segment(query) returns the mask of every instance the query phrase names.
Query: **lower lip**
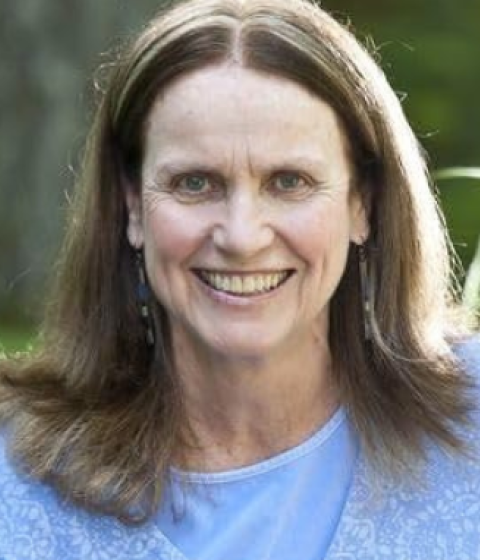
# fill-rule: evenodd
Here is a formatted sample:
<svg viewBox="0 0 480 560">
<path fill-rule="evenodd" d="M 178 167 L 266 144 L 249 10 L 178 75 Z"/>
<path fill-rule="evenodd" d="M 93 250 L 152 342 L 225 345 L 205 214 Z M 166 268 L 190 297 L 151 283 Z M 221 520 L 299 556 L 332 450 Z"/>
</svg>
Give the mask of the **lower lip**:
<svg viewBox="0 0 480 560">
<path fill-rule="evenodd" d="M 209 296 L 217 302 L 236 307 L 245 307 L 250 306 L 267 301 L 273 298 L 281 292 L 283 288 L 287 285 L 293 275 L 288 278 L 276 288 L 267 292 L 259 294 L 247 296 L 240 296 L 216 290 L 204 282 L 195 274 L 194 275 L 197 282 Z"/>
</svg>

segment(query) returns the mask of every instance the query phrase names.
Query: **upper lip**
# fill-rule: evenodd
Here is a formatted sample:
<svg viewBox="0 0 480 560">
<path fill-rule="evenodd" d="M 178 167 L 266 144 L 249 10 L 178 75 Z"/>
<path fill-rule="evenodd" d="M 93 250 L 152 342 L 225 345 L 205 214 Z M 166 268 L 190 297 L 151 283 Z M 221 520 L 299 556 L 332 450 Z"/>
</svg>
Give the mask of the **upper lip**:
<svg viewBox="0 0 480 560">
<path fill-rule="evenodd" d="M 287 267 L 283 268 L 267 269 L 245 270 L 222 269 L 216 268 L 200 267 L 196 267 L 192 269 L 196 272 L 202 271 L 214 274 L 233 275 L 241 276 L 254 275 L 264 275 L 281 273 L 286 272 L 294 272 L 294 269 Z"/>
</svg>

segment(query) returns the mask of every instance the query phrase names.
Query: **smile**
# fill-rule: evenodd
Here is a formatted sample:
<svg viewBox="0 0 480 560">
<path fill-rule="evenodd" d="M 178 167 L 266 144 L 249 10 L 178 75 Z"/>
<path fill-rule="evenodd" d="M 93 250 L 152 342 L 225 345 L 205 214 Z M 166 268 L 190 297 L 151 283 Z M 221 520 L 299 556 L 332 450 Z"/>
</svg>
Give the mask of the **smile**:
<svg viewBox="0 0 480 560">
<path fill-rule="evenodd" d="M 282 285 L 293 272 L 287 270 L 273 273 L 253 274 L 243 274 L 241 275 L 233 273 L 228 274 L 203 270 L 197 270 L 197 275 L 205 284 L 217 291 L 235 295 L 248 296 L 263 294 L 272 291 Z"/>
</svg>

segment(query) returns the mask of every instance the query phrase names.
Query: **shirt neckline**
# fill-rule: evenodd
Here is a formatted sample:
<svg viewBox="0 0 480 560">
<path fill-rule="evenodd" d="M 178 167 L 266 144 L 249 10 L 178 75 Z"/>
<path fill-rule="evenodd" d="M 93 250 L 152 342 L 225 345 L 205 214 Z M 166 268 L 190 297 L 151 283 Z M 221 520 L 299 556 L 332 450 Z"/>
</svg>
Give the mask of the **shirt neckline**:
<svg viewBox="0 0 480 560">
<path fill-rule="evenodd" d="M 209 484 L 217 484 L 230 482 L 234 482 L 268 472 L 283 466 L 296 460 L 310 453 L 324 444 L 329 440 L 346 419 L 346 414 L 344 409 L 341 405 L 327 422 L 320 427 L 315 433 L 299 444 L 278 454 L 253 464 L 224 471 L 214 472 L 187 471 L 174 467 L 170 467 L 170 473 L 173 479 L 179 480 L 183 482 Z"/>
</svg>

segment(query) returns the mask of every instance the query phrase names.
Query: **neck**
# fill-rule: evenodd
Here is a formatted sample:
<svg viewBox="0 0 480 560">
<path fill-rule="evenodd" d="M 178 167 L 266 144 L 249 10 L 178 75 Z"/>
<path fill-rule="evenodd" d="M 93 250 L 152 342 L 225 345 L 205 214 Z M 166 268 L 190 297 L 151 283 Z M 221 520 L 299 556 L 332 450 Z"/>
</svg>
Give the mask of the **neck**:
<svg viewBox="0 0 480 560">
<path fill-rule="evenodd" d="M 182 357 L 177 362 L 177 370 L 180 374 L 189 429 L 195 443 L 177 457 L 182 468 L 205 471 L 226 470 L 254 463 L 295 446 L 317 430 L 331 417 L 338 405 L 338 397 L 333 379 L 330 354 L 326 341 L 313 336 L 303 336 L 295 345 L 295 351 L 282 352 L 262 358 L 233 359 L 229 356 L 212 354 L 194 346 L 182 336 L 174 336 L 175 355 Z"/>
</svg>

